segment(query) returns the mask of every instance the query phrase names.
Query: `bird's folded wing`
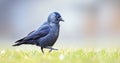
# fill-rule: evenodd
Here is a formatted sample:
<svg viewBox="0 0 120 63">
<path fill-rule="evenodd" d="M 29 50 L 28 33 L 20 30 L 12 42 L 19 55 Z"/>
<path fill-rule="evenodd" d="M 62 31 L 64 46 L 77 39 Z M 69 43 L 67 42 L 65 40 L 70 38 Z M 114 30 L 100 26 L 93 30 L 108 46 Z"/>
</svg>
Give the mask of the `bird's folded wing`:
<svg viewBox="0 0 120 63">
<path fill-rule="evenodd" d="M 40 29 L 35 31 L 33 31 L 27 35 L 27 36 L 22 39 L 24 41 L 35 40 L 45 36 L 49 33 L 50 30 L 48 26 L 45 26 Z"/>
</svg>

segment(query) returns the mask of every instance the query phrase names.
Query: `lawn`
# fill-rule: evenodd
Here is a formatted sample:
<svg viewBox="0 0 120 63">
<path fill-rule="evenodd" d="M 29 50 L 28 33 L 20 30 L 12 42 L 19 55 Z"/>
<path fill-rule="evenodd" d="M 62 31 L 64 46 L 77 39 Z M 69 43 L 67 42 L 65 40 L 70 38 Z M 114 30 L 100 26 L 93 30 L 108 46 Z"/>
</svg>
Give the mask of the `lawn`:
<svg viewBox="0 0 120 63">
<path fill-rule="evenodd" d="M 120 63 L 120 50 L 119 48 L 115 49 L 94 49 L 90 48 L 92 49 L 88 48 L 90 49 L 84 48 L 86 49 L 75 49 L 77 50 L 71 49 L 64 49 L 56 51 L 52 51 L 51 53 L 48 53 L 48 50 L 45 50 L 45 54 L 42 54 L 40 50 L 23 50 L 19 49 L 21 50 L 17 49 L 1 49 L 0 52 L 0 63 Z"/>
</svg>

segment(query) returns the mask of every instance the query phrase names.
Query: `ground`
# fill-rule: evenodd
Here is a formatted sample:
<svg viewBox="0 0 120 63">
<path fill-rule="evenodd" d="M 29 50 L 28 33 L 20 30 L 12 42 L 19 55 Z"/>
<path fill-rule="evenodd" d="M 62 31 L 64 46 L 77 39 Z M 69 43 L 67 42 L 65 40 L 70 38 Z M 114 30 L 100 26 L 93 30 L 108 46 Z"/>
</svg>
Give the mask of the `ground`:
<svg viewBox="0 0 120 63">
<path fill-rule="evenodd" d="M 85 48 L 83 49 L 61 49 L 63 50 L 59 49 L 58 51 L 53 51 L 50 53 L 48 53 L 48 50 L 45 50 L 45 54 L 42 54 L 40 50 L 29 50 L 13 49 L 0 49 L 0 63 L 120 63 L 120 50 L 119 48 L 113 49 L 108 48 L 106 49 L 97 49 L 89 48 Z"/>
</svg>

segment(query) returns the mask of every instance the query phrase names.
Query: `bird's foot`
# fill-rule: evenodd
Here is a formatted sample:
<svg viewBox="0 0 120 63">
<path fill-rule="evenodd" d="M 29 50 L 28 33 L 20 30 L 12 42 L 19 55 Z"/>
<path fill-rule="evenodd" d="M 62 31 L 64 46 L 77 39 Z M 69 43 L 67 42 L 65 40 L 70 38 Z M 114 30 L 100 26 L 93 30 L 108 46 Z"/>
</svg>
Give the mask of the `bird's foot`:
<svg viewBox="0 0 120 63">
<path fill-rule="evenodd" d="M 53 51 L 51 50 L 59 50 L 57 49 L 52 48 L 48 51 L 51 52 Z"/>
<path fill-rule="evenodd" d="M 49 46 L 45 47 L 48 49 L 50 49 L 49 52 L 51 52 L 53 50 L 59 50 L 54 48 L 53 48 Z"/>
</svg>

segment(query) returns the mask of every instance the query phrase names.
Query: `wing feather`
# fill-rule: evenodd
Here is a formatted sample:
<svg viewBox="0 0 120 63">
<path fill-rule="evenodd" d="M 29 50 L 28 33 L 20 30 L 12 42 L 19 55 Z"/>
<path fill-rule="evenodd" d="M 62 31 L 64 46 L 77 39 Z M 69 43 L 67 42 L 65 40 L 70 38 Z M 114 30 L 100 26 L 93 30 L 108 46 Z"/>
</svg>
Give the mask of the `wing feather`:
<svg viewBox="0 0 120 63">
<path fill-rule="evenodd" d="M 29 34 L 23 39 L 26 40 L 35 40 L 45 36 L 49 33 L 49 29 L 50 30 L 48 26 L 44 26 L 46 27 L 43 27 L 39 30 L 35 31 L 30 34 Z"/>
<path fill-rule="evenodd" d="M 18 42 L 20 43 L 23 42 L 27 42 L 32 40 L 32 41 L 40 38 L 45 36 L 49 33 L 50 29 L 48 25 L 45 25 L 46 23 L 44 25 L 37 30 L 35 32 L 35 30 L 31 32 L 25 37 L 15 42 L 15 43 L 19 43 Z"/>
</svg>

